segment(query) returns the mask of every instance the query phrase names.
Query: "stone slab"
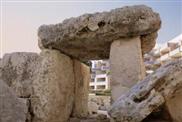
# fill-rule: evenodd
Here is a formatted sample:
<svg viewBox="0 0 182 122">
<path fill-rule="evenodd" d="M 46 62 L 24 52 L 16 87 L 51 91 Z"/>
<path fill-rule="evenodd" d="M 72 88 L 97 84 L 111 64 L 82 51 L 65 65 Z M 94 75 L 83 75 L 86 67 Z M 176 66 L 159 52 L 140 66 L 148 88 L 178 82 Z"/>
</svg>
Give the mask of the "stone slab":
<svg viewBox="0 0 182 122">
<path fill-rule="evenodd" d="M 28 111 L 28 107 L 26 105 L 26 100 L 24 100 L 20 98 L 17 97 L 15 93 L 6 83 L 1 80 L 0 81 L 0 122 L 25 122 L 26 120 L 27 113 Z"/>
<path fill-rule="evenodd" d="M 127 38 L 114 41 L 111 45 L 110 58 L 111 78 L 111 94 L 112 102 L 116 101 L 120 96 L 126 92 L 139 81 L 143 79 L 145 76 L 145 69 L 142 56 L 141 43 L 140 38 L 138 37 L 134 37 L 132 38 Z"/>
<path fill-rule="evenodd" d="M 25 99 L 29 99 L 29 104 L 30 122 L 67 122 L 71 114 L 73 108 L 74 96 L 74 81 L 73 62 L 71 58 L 55 50 L 43 50 L 40 55 L 33 53 L 27 53 L 23 52 L 19 53 L 6 54 L 2 59 L 0 65 L 0 79 L 4 80 L 5 83 L 14 90 L 17 96 Z"/>
<path fill-rule="evenodd" d="M 89 84 L 91 80 L 90 71 L 90 67 L 89 67 L 86 65 L 77 60 L 73 60 L 75 80 L 75 95 L 73 111 L 72 116 L 74 117 L 83 118 L 88 116 L 88 102 L 89 88 Z"/>
<path fill-rule="evenodd" d="M 150 35 L 155 35 L 161 25 L 161 21 L 158 13 L 154 12 L 151 8 L 144 5 L 136 5 L 134 6 L 128 6 L 121 8 L 114 9 L 108 12 L 103 12 L 99 13 L 99 12 L 92 14 L 85 14 L 81 16 L 77 17 L 73 17 L 65 20 L 61 23 L 53 25 L 43 25 L 39 28 L 38 32 L 39 42 L 39 46 L 41 49 L 46 48 L 59 50 L 63 53 L 71 57 L 73 57 L 81 61 L 95 60 L 104 59 L 108 59 L 110 50 L 110 44 L 115 40 L 122 38 L 134 36 L 140 36 L 144 40 L 142 43 L 143 52 L 147 52 L 151 50 L 155 44 L 155 36 L 147 36 Z"/>
</svg>

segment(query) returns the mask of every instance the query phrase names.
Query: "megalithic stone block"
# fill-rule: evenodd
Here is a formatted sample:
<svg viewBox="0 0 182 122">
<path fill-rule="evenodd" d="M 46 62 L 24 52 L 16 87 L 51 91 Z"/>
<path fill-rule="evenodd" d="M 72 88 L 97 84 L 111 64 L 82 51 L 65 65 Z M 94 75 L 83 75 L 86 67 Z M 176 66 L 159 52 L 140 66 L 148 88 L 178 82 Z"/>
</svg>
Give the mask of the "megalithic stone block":
<svg viewBox="0 0 182 122">
<path fill-rule="evenodd" d="M 181 101 L 182 76 L 182 60 L 177 60 L 175 61 L 167 64 L 163 66 L 156 70 L 153 74 L 149 75 L 143 80 L 130 89 L 131 90 L 119 97 L 114 103 L 109 111 L 109 114 L 114 121 L 117 122 L 140 122 L 145 118 L 151 113 L 159 107 L 165 104 L 169 107 L 169 113 L 171 113 L 172 119 L 176 122 L 180 122 L 182 121 L 181 116 L 181 111 L 180 111 L 182 99 Z M 175 105 L 177 106 L 171 109 L 171 105 Z M 175 101 L 178 100 L 180 101 Z"/>
<path fill-rule="evenodd" d="M 153 33 L 156 33 L 160 27 L 161 21 L 158 13 L 156 13 L 150 8 L 144 5 L 137 5 L 135 6 L 128 6 L 121 8 L 114 9 L 108 12 L 97 13 L 91 14 L 85 14 L 81 16 L 64 20 L 63 22 L 58 24 L 52 25 L 43 25 L 39 28 L 38 32 L 39 42 L 39 46 L 41 49 L 45 48 L 56 49 L 69 56 L 84 62 L 90 60 L 109 59 L 110 46 L 113 41 L 121 38 L 137 36 L 141 36 L 142 46 L 142 51 L 147 52 L 151 50 L 155 44 L 155 38 L 148 38 L 145 40 L 147 36 Z M 153 36 L 148 36 L 151 37 Z"/>
<path fill-rule="evenodd" d="M 141 46 L 141 42 L 140 37 L 134 37 L 130 38 L 125 38 L 114 41 L 111 45 L 110 56 L 111 84 L 111 94 L 112 102 L 116 101 L 118 97 L 125 93 L 134 85 L 139 81 L 143 79 L 145 75 L 145 69 L 143 59 Z"/>
<path fill-rule="evenodd" d="M 73 60 L 69 57 L 55 50 L 43 50 L 40 54 L 40 60 L 37 70 L 36 78 L 34 78 L 33 85 L 34 94 L 33 94 L 31 102 L 33 107 L 33 111 L 35 115 L 33 121 L 34 122 L 68 122 L 68 120 L 70 116 L 73 109 L 74 95 L 74 88 L 75 80 L 74 82 L 73 64 Z"/>
<path fill-rule="evenodd" d="M 75 97 L 74 100 L 73 111 L 72 115 L 73 117 L 84 118 L 88 116 L 88 102 L 89 88 L 89 84 L 91 80 L 90 71 L 90 67 L 84 64 L 77 60 L 73 60 L 74 64 L 73 62 L 74 71 L 75 85 L 74 91 L 75 95 L 73 96 Z"/>
<path fill-rule="evenodd" d="M 18 53 L 6 54 L 2 59 L 0 65 L 0 78 L 10 86 L 15 92 L 17 96 L 23 98 L 28 99 L 30 104 L 29 108 L 30 118 L 29 116 L 31 122 L 67 122 L 73 110 L 75 81 L 74 80 L 73 64 L 73 60 L 69 57 L 55 50 L 50 50 L 44 49 L 40 54 L 22 52 Z M 15 120 L 11 122 L 21 122 Z M 21 112 L 20 110 L 16 112 Z M 0 103 L 1 105 L 1 100 Z"/>
<path fill-rule="evenodd" d="M 182 88 L 179 88 L 178 92 L 177 90 L 176 92 L 173 96 L 172 98 L 167 101 L 166 102 L 166 107 L 170 115 L 174 122 L 182 122 Z"/>
<path fill-rule="evenodd" d="M 20 98 L 18 98 L 14 91 L 2 80 L 0 80 L 0 122 L 24 122 L 26 121 L 26 117 L 28 112 L 28 108 L 26 104 L 26 100 L 24 100 Z"/>
</svg>

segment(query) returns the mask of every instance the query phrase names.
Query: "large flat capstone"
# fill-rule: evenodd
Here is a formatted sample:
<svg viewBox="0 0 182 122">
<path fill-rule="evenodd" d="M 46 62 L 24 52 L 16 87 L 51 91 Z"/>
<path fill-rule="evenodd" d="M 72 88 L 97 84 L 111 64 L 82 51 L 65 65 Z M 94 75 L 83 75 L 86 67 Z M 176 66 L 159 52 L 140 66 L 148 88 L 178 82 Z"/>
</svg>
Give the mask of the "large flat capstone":
<svg viewBox="0 0 182 122">
<path fill-rule="evenodd" d="M 110 12 L 106 12 L 90 14 L 85 14 L 81 16 L 74 18 L 66 19 L 61 23 L 53 25 L 43 25 L 38 29 L 39 44 L 40 48 L 45 48 L 56 49 L 60 51 L 65 54 L 80 60 L 85 61 L 93 59 L 97 60 L 100 59 L 109 59 L 110 46 L 113 41 L 118 39 L 136 36 L 138 36 L 141 38 L 142 50 L 143 52 L 147 52 L 151 50 L 155 44 L 156 34 L 161 25 L 161 21 L 158 13 L 156 13 L 150 8 L 144 5 L 137 5 L 135 6 L 125 7 L 111 10 Z"/>
</svg>

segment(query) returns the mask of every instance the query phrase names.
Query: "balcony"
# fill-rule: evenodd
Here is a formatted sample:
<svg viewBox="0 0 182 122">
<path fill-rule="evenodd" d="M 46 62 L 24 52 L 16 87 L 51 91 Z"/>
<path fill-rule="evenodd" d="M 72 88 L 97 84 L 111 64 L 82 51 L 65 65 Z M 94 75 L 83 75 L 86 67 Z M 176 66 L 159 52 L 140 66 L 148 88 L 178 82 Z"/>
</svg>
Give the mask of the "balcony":
<svg viewBox="0 0 182 122">
<path fill-rule="evenodd" d="M 90 82 L 89 86 L 90 84 L 90 86 L 99 85 L 107 85 L 107 82 Z"/>
<path fill-rule="evenodd" d="M 168 53 L 160 57 L 161 61 L 165 61 L 169 59 L 170 59 L 170 57 Z"/>
<path fill-rule="evenodd" d="M 178 58 L 182 56 L 182 52 L 180 47 L 170 52 L 169 55 L 173 58 Z"/>
<path fill-rule="evenodd" d="M 101 67 L 96 67 L 92 68 L 93 71 L 97 70 L 101 70 Z"/>
<path fill-rule="evenodd" d="M 96 78 L 103 78 L 107 77 L 106 73 L 104 74 L 98 74 L 97 73 Z"/>
<path fill-rule="evenodd" d="M 107 66 L 103 66 L 102 65 L 101 70 L 108 70 L 111 69 Z"/>
</svg>

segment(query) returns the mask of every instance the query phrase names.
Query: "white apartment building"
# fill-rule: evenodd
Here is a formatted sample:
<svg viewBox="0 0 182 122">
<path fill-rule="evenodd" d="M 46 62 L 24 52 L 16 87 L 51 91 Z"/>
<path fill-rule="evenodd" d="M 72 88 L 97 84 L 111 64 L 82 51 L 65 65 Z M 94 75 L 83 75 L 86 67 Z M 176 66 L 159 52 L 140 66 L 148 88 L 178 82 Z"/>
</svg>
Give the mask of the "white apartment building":
<svg viewBox="0 0 182 122">
<path fill-rule="evenodd" d="M 156 46 L 152 51 L 144 56 L 146 68 L 149 67 L 149 69 L 156 66 L 156 68 L 165 63 L 171 60 L 175 59 L 182 58 L 182 34 L 180 34 L 180 35 L 171 40 L 170 40 L 167 42 L 165 44 Z M 147 71 L 150 72 L 150 70 Z"/>
<path fill-rule="evenodd" d="M 94 60 L 90 62 L 92 63 L 91 67 L 91 73 L 92 71 L 91 75 L 90 90 L 105 90 L 110 88 L 110 75 L 109 64 L 108 60 Z"/>
<path fill-rule="evenodd" d="M 180 35 L 171 40 L 170 40 L 164 44 L 159 46 L 155 49 L 153 51 L 153 55 L 156 59 L 155 60 L 160 62 L 163 63 L 164 63 L 172 59 L 181 58 L 182 56 L 182 34 L 180 34 Z"/>
<path fill-rule="evenodd" d="M 172 59 L 181 58 L 182 56 L 182 34 L 173 39 L 169 41 L 165 44 L 159 48 L 161 56 L 157 59 L 160 60 L 161 62 L 165 62 Z"/>
<path fill-rule="evenodd" d="M 165 43 L 166 44 L 156 46 L 152 51 L 144 56 L 144 60 L 146 68 L 146 73 L 149 74 L 153 72 L 156 69 L 163 64 L 168 61 L 179 58 L 182 58 L 182 34 L 180 34 L 180 35 L 173 39 Z M 107 60 L 92 60 L 91 63 L 91 76 L 90 89 L 93 90 L 103 90 L 110 89 L 110 78 L 109 61 Z"/>
</svg>

